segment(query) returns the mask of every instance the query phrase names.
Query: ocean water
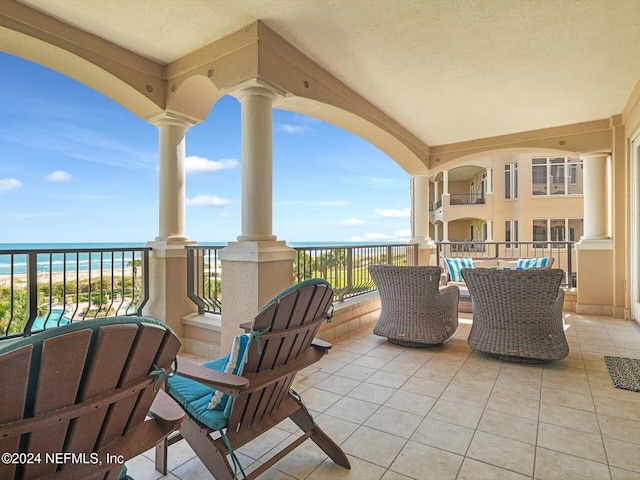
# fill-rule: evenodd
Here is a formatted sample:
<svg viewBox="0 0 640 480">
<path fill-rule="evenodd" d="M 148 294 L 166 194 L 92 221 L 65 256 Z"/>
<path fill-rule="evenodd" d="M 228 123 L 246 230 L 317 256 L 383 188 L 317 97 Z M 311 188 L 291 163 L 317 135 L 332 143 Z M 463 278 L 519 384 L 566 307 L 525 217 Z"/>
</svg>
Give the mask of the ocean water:
<svg viewBox="0 0 640 480">
<path fill-rule="evenodd" d="M 47 272 L 63 272 L 66 268 L 67 272 L 107 269 L 113 268 L 118 269 L 126 268 L 132 260 L 134 253 L 130 250 L 128 251 L 111 253 L 107 251 L 102 255 L 98 252 L 58 253 L 46 253 L 37 255 L 37 269 L 38 273 Z M 129 243 L 24 243 L 0 244 L 0 275 L 23 274 L 27 272 L 27 250 L 34 250 L 48 252 L 52 250 L 61 249 L 76 251 L 84 249 L 103 249 L 138 248 L 146 246 L 146 242 L 140 243 L 133 242 Z M 292 247 L 329 246 L 346 246 L 362 245 L 366 243 L 344 242 L 289 242 L 288 245 Z M 225 246 L 228 242 L 198 242 L 199 245 L 212 246 Z M 139 254 L 135 257 L 140 258 Z M 15 252 L 11 254 L 7 252 Z"/>
</svg>

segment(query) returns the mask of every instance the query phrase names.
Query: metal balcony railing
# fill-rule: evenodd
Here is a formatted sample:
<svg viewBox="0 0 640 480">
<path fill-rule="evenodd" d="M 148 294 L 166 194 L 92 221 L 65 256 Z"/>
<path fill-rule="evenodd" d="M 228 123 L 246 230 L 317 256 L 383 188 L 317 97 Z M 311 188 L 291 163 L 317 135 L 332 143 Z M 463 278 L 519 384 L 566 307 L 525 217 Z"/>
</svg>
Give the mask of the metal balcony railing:
<svg viewBox="0 0 640 480">
<path fill-rule="evenodd" d="M 577 288 L 576 256 L 575 242 L 453 242 L 437 242 L 437 265 L 443 266 L 443 258 L 450 257 L 497 258 L 514 259 L 519 258 L 554 257 L 553 268 L 563 269 L 565 273 L 562 287 L 569 288 Z"/>
<path fill-rule="evenodd" d="M 296 247 L 297 253 L 293 267 L 294 275 L 293 282 L 297 283 L 310 278 L 323 278 L 330 282 L 334 290 L 334 300 L 339 301 L 375 290 L 376 288 L 368 272 L 368 265 L 376 263 L 385 263 L 397 265 L 416 265 L 418 258 L 418 244 L 394 244 L 392 245 L 316 246 Z M 197 305 L 199 313 L 222 313 L 222 298 L 221 294 L 222 274 L 219 253 L 223 246 L 187 246 L 187 292 L 190 299 Z"/>
<path fill-rule="evenodd" d="M 150 248 L 125 248 L 40 249 L 0 250 L 0 338 L 28 336 L 35 332 L 78 321 L 109 316 L 140 314 L 149 297 L 148 282 L 148 257 Z"/>
<path fill-rule="evenodd" d="M 486 200 L 484 194 L 477 193 L 479 194 L 450 194 L 450 206 L 459 205 L 466 205 L 485 204 Z"/>
<path fill-rule="evenodd" d="M 221 313 L 222 300 L 221 289 L 222 274 L 219 258 L 219 253 L 223 246 L 213 246 L 199 245 L 186 247 L 187 253 L 187 296 L 198 306 L 198 313 Z"/>
<path fill-rule="evenodd" d="M 352 297 L 376 290 L 376 286 L 369 274 L 368 266 L 372 264 L 417 265 L 418 259 L 418 244 L 395 244 L 393 245 L 333 246 L 325 247 L 324 246 L 297 248 L 298 254 L 294 262 L 294 281 L 298 282 L 311 278 L 317 277 L 326 279 L 332 285 L 334 292 L 334 300 L 340 302 Z"/>
</svg>

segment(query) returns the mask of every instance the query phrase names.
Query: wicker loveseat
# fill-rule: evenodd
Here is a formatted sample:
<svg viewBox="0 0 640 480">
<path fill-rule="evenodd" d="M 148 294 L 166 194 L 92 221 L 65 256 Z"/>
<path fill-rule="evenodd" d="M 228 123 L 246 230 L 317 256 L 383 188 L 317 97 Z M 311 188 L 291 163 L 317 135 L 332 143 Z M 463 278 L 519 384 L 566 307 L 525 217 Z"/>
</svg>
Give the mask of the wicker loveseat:
<svg viewBox="0 0 640 480">
<path fill-rule="evenodd" d="M 457 287 L 451 286 L 439 289 L 440 268 L 435 266 L 410 266 L 370 265 L 369 271 L 377 287 L 381 301 L 381 311 L 379 319 L 373 331 L 377 335 L 387 337 L 391 343 L 407 346 L 420 346 L 439 345 L 454 334 L 458 325 L 458 317 L 457 308 L 459 292 Z"/>
<path fill-rule="evenodd" d="M 564 273 L 562 269 L 536 269 L 509 271 L 478 269 L 462 269 L 462 275 L 466 283 L 473 302 L 473 322 L 468 338 L 468 345 L 472 348 L 497 358 L 515 362 L 538 363 L 565 358 L 570 353 L 564 332 L 562 312 L 564 293 L 560 286 Z"/>
</svg>

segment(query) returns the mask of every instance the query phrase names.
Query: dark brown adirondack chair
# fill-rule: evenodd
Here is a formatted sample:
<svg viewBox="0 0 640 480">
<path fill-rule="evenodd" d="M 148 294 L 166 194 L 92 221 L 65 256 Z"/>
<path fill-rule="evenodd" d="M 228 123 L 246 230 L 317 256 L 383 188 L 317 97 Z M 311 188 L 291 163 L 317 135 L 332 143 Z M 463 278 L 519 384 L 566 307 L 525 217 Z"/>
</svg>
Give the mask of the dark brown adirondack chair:
<svg viewBox="0 0 640 480">
<path fill-rule="evenodd" d="M 325 342 L 314 341 L 314 337 L 323 322 L 329 319 L 333 293 L 329 284 L 323 280 L 312 279 L 286 289 L 265 305 L 256 316 L 249 334 L 241 335 L 241 346 L 235 371 L 239 375 L 224 372 L 229 356 L 199 366 L 180 361 L 179 374 L 168 380 L 168 391 L 187 411 L 189 416 L 181 426 L 180 432 L 207 468 L 217 480 L 231 480 L 238 474 L 253 479 L 310 437 L 336 464 L 351 468 L 346 455 L 315 423 L 299 397 L 290 388 L 297 372 L 319 360 L 331 346 Z M 304 433 L 255 470 L 245 474 L 233 451 L 288 418 L 294 421 Z M 207 409 L 215 389 L 231 396 L 224 406 Z M 166 470 L 166 442 L 157 450 L 156 469 Z M 229 453 L 231 463 L 226 459 Z"/>
<path fill-rule="evenodd" d="M 45 331 L 16 341 L 7 340 L 5 347 L 0 341 L 0 453 L 4 453 L 0 467 L 0 479 L 115 479 L 124 477 L 126 471 L 123 462 L 153 447 L 177 429 L 184 416 L 182 409 L 161 390 L 156 393 L 164 377 L 170 373 L 180 345 L 179 339 L 162 323 L 142 317 L 114 317 L 74 323 Z M 153 401 L 155 417 L 144 421 Z"/>
</svg>

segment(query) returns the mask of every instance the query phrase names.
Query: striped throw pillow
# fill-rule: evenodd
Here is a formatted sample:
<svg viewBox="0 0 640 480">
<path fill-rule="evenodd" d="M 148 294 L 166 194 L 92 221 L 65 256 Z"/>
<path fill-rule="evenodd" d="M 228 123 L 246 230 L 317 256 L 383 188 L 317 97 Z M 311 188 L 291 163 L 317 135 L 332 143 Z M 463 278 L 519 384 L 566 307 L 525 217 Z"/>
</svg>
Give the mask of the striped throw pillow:
<svg viewBox="0 0 640 480">
<path fill-rule="evenodd" d="M 458 258 L 445 258 L 445 262 L 447 266 L 449 273 L 450 281 L 455 282 L 462 282 L 464 281 L 461 274 L 461 269 L 466 268 L 473 268 L 473 262 L 471 258 L 465 258 L 462 257 Z"/>
<path fill-rule="evenodd" d="M 541 257 L 539 258 L 532 258 L 518 259 L 518 263 L 516 268 L 520 270 L 524 269 L 539 268 L 545 268 L 548 262 L 548 257 Z"/>
</svg>

